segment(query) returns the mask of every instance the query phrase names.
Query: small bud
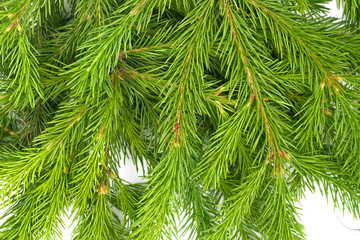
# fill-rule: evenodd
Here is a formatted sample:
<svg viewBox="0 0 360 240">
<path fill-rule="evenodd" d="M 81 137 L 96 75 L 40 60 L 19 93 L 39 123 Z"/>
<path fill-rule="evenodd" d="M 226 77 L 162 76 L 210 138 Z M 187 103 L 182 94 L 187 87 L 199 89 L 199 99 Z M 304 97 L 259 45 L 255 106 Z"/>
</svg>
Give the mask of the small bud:
<svg viewBox="0 0 360 240">
<path fill-rule="evenodd" d="M 267 160 L 266 165 L 268 165 L 273 157 L 274 153 L 272 149 L 269 156 L 269 158 Z"/>
<path fill-rule="evenodd" d="M 176 139 L 174 143 L 174 147 L 177 148 L 181 147 L 180 146 L 180 144 L 179 140 Z"/>
<path fill-rule="evenodd" d="M 53 146 L 53 142 L 51 142 L 46 148 L 46 150 L 48 150 Z"/>
<path fill-rule="evenodd" d="M 225 87 L 220 87 L 215 94 L 212 95 L 217 96 L 218 96 L 223 92 L 224 88 Z"/>
<path fill-rule="evenodd" d="M 7 27 L 5 31 L 8 32 L 12 29 L 12 26 L 8 26 L 10 27 Z"/>
<path fill-rule="evenodd" d="M 123 80 L 123 79 L 120 74 L 117 74 L 117 75 L 119 79 L 119 80 Z"/>
<path fill-rule="evenodd" d="M 223 106 L 222 108 L 222 103 L 220 101 L 216 100 L 215 102 L 220 105 L 219 106 L 218 108 L 221 115 L 224 113 Z"/>
<path fill-rule="evenodd" d="M 323 81 L 320 86 L 322 88 L 320 89 L 324 89 L 325 85 L 325 81 Z"/>
<path fill-rule="evenodd" d="M 115 176 L 111 171 L 110 174 L 109 174 L 111 179 L 115 179 Z"/>
<path fill-rule="evenodd" d="M 20 32 L 22 29 L 21 24 L 20 26 L 20 22 L 17 26 L 17 30 Z"/>
<path fill-rule="evenodd" d="M 8 17 L 10 19 L 14 17 L 16 15 L 12 13 L 13 14 L 9 14 Z"/>
<path fill-rule="evenodd" d="M 334 76 L 335 79 L 342 83 L 343 81 L 343 79 L 337 76 Z"/>
<path fill-rule="evenodd" d="M 104 128 L 99 134 L 97 138 L 98 141 L 103 135 L 104 130 Z"/>
<path fill-rule="evenodd" d="M 325 109 L 324 108 L 324 113 L 329 116 L 333 115 L 332 114 L 331 112 Z"/>
<path fill-rule="evenodd" d="M 110 168 L 108 168 L 108 172 L 111 179 L 115 179 L 115 175 L 111 172 Z"/>
<path fill-rule="evenodd" d="M 103 195 L 107 194 L 106 180 L 105 182 L 104 180 L 101 186 L 99 194 Z"/>
<path fill-rule="evenodd" d="M 251 106 L 252 102 L 251 100 L 250 102 L 246 104 L 247 105 L 245 106 L 249 108 Z"/>
<path fill-rule="evenodd" d="M 87 67 L 87 72 L 91 71 L 90 70 L 90 66 L 88 69 Z"/>
<path fill-rule="evenodd" d="M 219 112 L 222 116 L 224 113 L 224 112 L 223 108 L 219 108 Z"/>
<path fill-rule="evenodd" d="M 252 103 L 256 97 L 255 93 L 254 95 L 253 93 L 251 100 Z"/>
</svg>

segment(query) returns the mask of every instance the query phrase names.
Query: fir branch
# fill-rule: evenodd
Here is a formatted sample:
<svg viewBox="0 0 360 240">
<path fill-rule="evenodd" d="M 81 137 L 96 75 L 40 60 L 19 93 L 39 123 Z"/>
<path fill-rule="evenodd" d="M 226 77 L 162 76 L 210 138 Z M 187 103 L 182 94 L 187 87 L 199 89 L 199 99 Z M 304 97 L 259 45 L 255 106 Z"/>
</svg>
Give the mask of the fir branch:
<svg viewBox="0 0 360 240">
<path fill-rule="evenodd" d="M 355 0 L 337 0 L 337 3 L 338 7 L 340 6 L 344 7 L 344 16 L 348 25 L 355 29 L 360 27 L 360 4 Z"/>
<path fill-rule="evenodd" d="M 350 210 L 355 216 L 359 215 L 360 150 L 359 79 L 360 46 L 358 26 L 358 5 L 352 0 L 337 1 L 345 7 L 343 22 L 323 15 L 329 10 L 318 1 L 298 0 L 277 1 L 273 0 L 178 0 L 174 1 L 148 0 L 111 0 L 69 1 L 70 10 L 59 0 L 7 0 L 0 3 L 0 194 L 5 209 L 0 239 L 61 239 L 64 209 L 72 208 L 76 227 L 71 239 L 169 239 L 190 233 L 191 239 L 305 239 L 295 204 L 307 189 L 319 188 L 325 196 L 332 198 L 338 208 Z M 146 184 L 131 184 L 122 179 L 118 169 L 132 161 L 137 171 L 145 174 Z"/>
</svg>

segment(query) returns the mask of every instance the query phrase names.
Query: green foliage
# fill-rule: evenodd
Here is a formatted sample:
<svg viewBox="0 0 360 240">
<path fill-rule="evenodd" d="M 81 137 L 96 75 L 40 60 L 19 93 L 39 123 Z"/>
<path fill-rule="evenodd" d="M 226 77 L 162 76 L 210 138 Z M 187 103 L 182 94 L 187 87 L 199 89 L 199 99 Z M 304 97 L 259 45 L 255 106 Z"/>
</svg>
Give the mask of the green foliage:
<svg viewBox="0 0 360 240">
<path fill-rule="evenodd" d="M 360 67 L 360 6 L 357 0 L 338 0 L 338 5 L 344 7 L 344 21 L 325 16 L 328 10 L 323 4 L 325 0 L 71 0 L 68 5 L 59 0 L 3 0 L 0 4 L 0 196 L 3 210 L 0 240 L 60 240 L 64 216 L 70 208 L 75 227 L 72 239 L 172 239 L 188 233 L 191 239 L 281 239 L 285 240 L 306 239 L 296 206 L 306 189 L 320 188 L 325 197 L 331 197 L 339 208 L 347 208 L 358 218 L 360 199 Z M 119 173 L 120 165 L 134 163 L 139 173 L 145 172 L 144 183 L 128 183 Z"/>
<path fill-rule="evenodd" d="M 360 27 L 360 5 L 359 1 L 353 0 L 337 0 L 337 3 L 338 7 L 340 6 L 344 8 L 344 16 L 346 20 L 348 25 L 355 29 Z"/>
</svg>

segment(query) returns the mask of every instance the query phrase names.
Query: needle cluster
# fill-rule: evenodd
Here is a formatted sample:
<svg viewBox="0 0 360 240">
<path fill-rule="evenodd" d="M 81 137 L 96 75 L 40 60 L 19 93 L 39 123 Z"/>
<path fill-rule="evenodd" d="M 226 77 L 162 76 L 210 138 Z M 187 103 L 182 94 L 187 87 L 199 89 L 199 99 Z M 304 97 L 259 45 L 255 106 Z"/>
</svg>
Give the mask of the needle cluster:
<svg viewBox="0 0 360 240">
<path fill-rule="evenodd" d="M 344 9 L 344 20 L 327 17 L 326 0 L 68 0 L 66 4 L 61 0 L 0 0 L 0 197 L 4 213 L 0 227 L 0 240 L 56 240 L 62 238 L 63 219 L 70 207 L 75 227 L 72 239 L 116 240 L 121 239 L 143 240 L 174 239 L 189 233 L 189 239 L 228 240 L 238 239 L 297 240 L 306 238 L 296 205 L 306 190 L 319 188 L 324 196 L 332 198 L 338 208 L 350 210 L 357 218 L 360 213 L 360 6 L 359 0 L 336 0 Z M 119 173 L 119 169 L 132 161 L 144 175 L 144 183 L 128 183 Z"/>
</svg>

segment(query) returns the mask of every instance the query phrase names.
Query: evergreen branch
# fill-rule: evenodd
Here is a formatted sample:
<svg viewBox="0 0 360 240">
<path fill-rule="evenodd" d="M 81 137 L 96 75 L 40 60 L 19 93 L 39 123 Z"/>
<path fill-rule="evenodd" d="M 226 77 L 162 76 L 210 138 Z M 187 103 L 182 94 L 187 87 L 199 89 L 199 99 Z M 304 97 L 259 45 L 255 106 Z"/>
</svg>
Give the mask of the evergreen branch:
<svg viewBox="0 0 360 240">
<path fill-rule="evenodd" d="M 360 210 L 359 206 L 360 196 L 356 187 L 350 187 L 358 185 L 345 174 L 340 172 L 338 164 L 332 161 L 326 156 L 305 156 L 298 156 L 290 161 L 291 165 L 302 177 L 302 181 L 306 182 L 307 187 L 312 190 L 315 190 L 314 184 L 318 185 L 322 194 L 327 198 L 331 197 L 334 202 L 336 208 L 343 209 L 347 208 L 349 211 L 353 212 L 355 217 L 358 216 Z"/>
<path fill-rule="evenodd" d="M 198 186 L 191 184 L 184 194 L 184 205 L 185 209 L 184 210 L 185 214 L 180 216 L 182 219 L 181 223 L 182 228 L 180 230 L 184 235 L 188 233 L 189 239 L 193 239 L 202 238 L 206 236 L 208 231 L 213 225 L 213 219 L 217 211 L 216 206 L 220 203 L 219 196 L 216 196 L 216 192 L 207 193 L 202 189 Z"/>
<path fill-rule="evenodd" d="M 231 239 L 234 233 L 239 233 L 241 236 L 246 238 L 247 233 L 248 234 L 252 235 L 251 231 L 246 231 L 242 232 L 238 231 L 239 227 L 241 230 L 241 224 L 246 222 L 247 218 L 251 211 L 251 207 L 253 203 L 257 196 L 259 196 L 261 189 L 264 185 L 264 183 L 266 172 L 266 164 L 263 164 L 252 170 L 252 171 L 247 177 L 246 182 L 240 185 L 233 196 L 225 200 L 230 204 L 221 210 L 224 214 L 217 217 L 219 224 L 218 224 L 212 228 L 212 233 L 206 237 L 209 239 L 215 238 L 216 239 Z"/>
<path fill-rule="evenodd" d="M 285 151 L 285 145 L 281 146 L 282 136 L 273 136 L 274 126 L 268 115 L 268 110 L 264 99 L 259 88 L 259 84 L 255 80 L 254 75 L 249 66 L 250 62 L 246 56 L 246 52 L 241 42 L 246 41 L 241 39 L 247 37 L 240 33 L 240 29 L 235 28 L 235 14 L 224 0 L 223 5 L 226 16 L 225 20 L 233 36 L 232 40 L 238 51 L 229 51 L 237 53 L 241 62 L 245 69 L 245 73 L 249 82 L 250 88 L 252 92 L 249 102 L 240 109 L 237 114 L 221 127 L 218 134 L 213 137 L 214 142 L 210 146 L 210 151 L 204 156 L 204 160 L 198 169 L 198 174 L 206 169 L 205 182 L 205 186 L 209 186 L 213 180 L 214 187 L 219 181 L 220 176 L 224 175 L 228 172 L 229 166 L 227 160 L 239 155 L 244 156 L 239 159 L 246 161 L 250 154 L 244 149 L 248 148 L 242 140 L 237 140 L 235 146 L 239 146 L 240 152 L 234 149 L 234 145 L 229 143 L 234 143 L 234 139 L 241 135 L 249 125 L 250 121 L 257 121 L 259 114 L 262 121 L 269 145 L 268 154 L 268 163 L 274 156 L 276 160 L 275 166 L 278 172 L 281 168 L 280 160 Z M 256 98 L 259 107 L 254 111 L 260 111 L 256 114 L 249 108 Z M 239 64 L 233 57 L 225 60 L 232 63 L 230 66 Z M 242 77 L 242 73 L 232 73 L 231 79 Z M 207 167 L 211 162 L 211 166 L 208 170 Z M 262 80 L 260 74 L 258 80 Z M 233 129 L 227 133 L 227 129 Z M 249 135 L 246 139 L 252 139 Z M 228 146 L 226 150 L 222 147 Z M 253 145 L 253 150 L 257 147 Z M 216 146 L 222 146 L 221 149 Z M 230 163 L 234 165 L 235 161 Z M 229 71 L 230 67 L 226 70 Z"/>
<path fill-rule="evenodd" d="M 85 110 L 85 107 L 78 109 L 78 113 L 72 114 L 73 115 L 70 121 L 68 119 L 69 113 L 59 114 L 58 119 L 54 119 L 54 123 L 58 123 L 58 125 L 47 130 L 49 131 L 36 139 L 38 148 L 24 153 L 18 153 L 13 157 L 17 159 L 13 165 L 3 165 L 7 163 L 2 161 L 1 165 L 3 166 L 1 170 L 2 178 L 7 180 L 0 191 L 3 197 L 11 195 L 13 191 L 20 188 L 21 185 L 26 190 L 35 180 L 35 176 L 43 169 L 45 169 L 54 164 L 57 166 L 51 170 L 45 173 L 45 176 L 52 175 L 55 179 L 49 179 L 48 182 L 50 185 L 54 184 L 55 186 L 57 181 L 51 182 L 59 177 L 58 173 L 62 174 L 62 173 L 66 163 L 68 153 L 60 148 L 65 145 L 70 144 L 71 140 L 69 137 L 72 134 L 76 134 L 76 131 L 70 131 L 75 122 L 79 121 Z M 74 105 L 70 104 L 70 108 L 73 109 Z M 23 168 L 23 172 L 18 170 Z"/>
<path fill-rule="evenodd" d="M 132 27 L 135 23 L 138 31 L 139 31 L 145 28 L 151 18 L 143 18 L 142 11 L 151 12 L 158 4 L 162 4 L 166 5 L 166 1 L 133 0 L 125 7 L 119 9 L 118 12 L 125 13 L 126 15 L 102 27 L 97 37 L 92 38 L 91 44 L 83 45 L 80 49 L 86 48 L 93 52 L 89 55 L 83 55 L 76 63 L 72 64 L 78 67 L 68 71 L 69 74 L 74 74 L 73 80 L 68 84 L 71 84 L 73 89 L 79 85 L 77 84 L 82 84 L 79 93 L 83 93 L 88 88 L 100 90 L 103 79 L 110 73 L 106 70 L 96 71 L 92 71 L 94 69 L 112 69 L 118 64 L 118 55 L 113 53 L 119 53 L 128 50 L 131 46 L 130 40 L 132 33 Z M 91 81 L 84 80 L 91 76 Z M 133 7 L 133 8 L 129 13 L 129 8 Z M 90 86 L 86 83 L 90 82 Z M 112 28 L 112 31 L 107 30 Z M 96 93 L 92 90 L 94 95 Z M 91 71 L 91 75 L 88 74 Z"/>
<path fill-rule="evenodd" d="M 1 218 L 6 220 L 1 226 L 1 238 L 6 239 L 11 239 L 28 240 L 36 238 L 37 239 L 44 239 L 55 240 L 62 237 L 61 228 L 64 227 L 64 223 L 61 218 L 64 211 L 63 207 L 67 204 L 66 195 L 66 181 L 63 174 L 60 181 L 58 181 L 56 187 L 49 190 L 42 179 L 38 179 L 36 184 L 33 184 L 26 192 L 22 192 L 18 198 L 13 197 L 11 200 L 13 204 Z"/>
<path fill-rule="evenodd" d="M 360 5 L 358 1 L 354 0 L 337 0 L 337 5 L 338 7 L 342 6 L 344 8 L 344 12 L 343 14 L 345 18 L 348 25 L 355 29 L 360 27 Z"/>
<path fill-rule="evenodd" d="M 193 66 L 196 61 L 202 61 L 202 56 L 198 59 L 193 59 L 200 51 L 195 44 L 200 40 L 201 33 L 205 32 L 214 5 L 214 1 L 204 1 L 193 13 L 200 12 L 202 15 L 196 14 L 195 20 L 191 17 L 184 20 L 182 27 L 186 27 L 189 22 L 195 21 L 196 25 L 191 34 L 181 35 L 178 39 L 179 44 L 184 39 L 189 39 L 186 46 L 182 45 L 180 50 L 176 51 L 177 55 L 169 70 L 169 81 L 172 85 L 172 91 L 176 91 L 174 95 L 168 95 L 171 100 L 177 102 L 177 110 L 173 111 L 170 105 L 167 104 L 160 117 L 166 112 L 169 114 L 160 127 L 166 130 L 159 149 L 169 149 L 161 162 L 153 169 L 154 176 L 149 179 L 149 189 L 142 199 L 143 203 L 138 212 L 139 217 L 133 226 L 140 226 L 134 230 L 130 237 L 138 239 L 148 238 L 155 239 L 161 239 L 164 229 L 164 224 L 172 219 L 171 209 L 169 205 L 175 198 L 175 192 L 181 190 L 185 181 L 185 177 L 188 173 L 190 163 L 182 164 L 183 159 L 191 159 L 192 151 L 192 147 L 186 138 L 188 138 L 187 133 L 194 129 L 194 124 L 189 122 L 186 113 L 188 111 L 193 111 L 186 102 L 191 100 L 186 97 L 186 93 L 193 89 L 193 83 L 188 80 L 202 78 L 202 69 L 194 69 Z M 175 119 L 175 126 L 170 125 Z M 150 222 L 145 219 L 154 219 Z M 195 72 L 195 76 L 190 72 Z M 201 84 L 201 80 L 196 84 Z M 171 165 L 170 161 L 174 162 Z M 166 188 L 163 187 L 166 183 Z"/>
<path fill-rule="evenodd" d="M 110 141 L 112 132 L 111 130 L 113 121 L 113 117 L 115 117 L 114 109 L 116 109 L 117 100 L 112 98 L 106 98 L 96 107 L 98 107 L 92 117 L 97 119 L 96 124 L 88 125 L 84 133 L 85 136 L 91 136 L 93 135 L 88 133 L 94 133 L 94 137 L 90 137 L 88 145 L 77 155 L 84 155 L 84 153 L 89 153 L 88 156 L 84 157 L 79 161 L 76 162 L 71 170 L 73 174 L 71 185 L 73 185 L 72 190 L 73 194 L 77 196 L 73 206 L 82 210 L 86 208 L 87 200 L 88 196 L 97 188 L 107 182 L 106 175 L 104 172 L 108 165 L 108 157 L 107 149 L 111 143 Z M 85 179 L 82 177 L 86 175 Z"/>
<path fill-rule="evenodd" d="M 98 193 L 95 193 L 93 197 L 88 199 L 87 208 L 79 211 L 75 219 L 79 222 L 78 223 L 74 231 L 74 234 L 72 238 L 74 240 L 87 238 L 88 239 L 124 239 L 117 230 L 114 225 L 113 221 L 115 217 L 112 211 L 105 195 L 107 191 L 105 186 L 102 186 Z"/>
<path fill-rule="evenodd" d="M 0 194 L 6 212 L 2 218 L 0 239 L 60 239 L 64 210 L 71 207 L 75 217 L 73 239 L 173 239 L 189 233 L 191 239 L 304 239 L 303 227 L 300 223 L 295 202 L 302 198 L 307 188 L 319 187 L 324 196 L 332 197 L 337 208 L 347 209 L 355 215 L 359 215 L 360 120 L 359 81 L 360 44 L 358 30 L 358 5 L 352 0 L 336 1 L 346 9 L 343 22 L 323 15 L 329 10 L 320 1 L 296 0 L 277 1 L 273 0 L 165 0 L 111 0 L 69 1 L 70 10 L 61 0 L 7 0 L 0 3 Z M 133 184 L 121 179 L 119 169 L 131 161 L 136 165 L 136 171 L 144 173 L 147 183 Z"/>
<path fill-rule="evenodd" d="M 264 199 L 263 208 L 262 213 L 259 220 L 260 232 L 264 232 L 263 235 L 270 239 L 305 239 L 305 234 L 303 231 L 303 226 L 299 223 L 298 219 L 298 215 L 295 207 L 292 202 L 293 202 L 291 195 L 286 182 L 283 176 L 278 176 L 275 181 L 274 186 L 271 187 L 270 193 L 267 193 L 266 199 Z"/>
<path fill-rule="evenodd" d="M 8 77 L 13 79 L 7 88 L 14 89 L 9 96 L 9 101 L 13 101 L 11 108 L 12 109 L 21 104 L 20 100 L 24 95 L 28 99 L 26 103 L 21 106 L 23 109 L 28 103 L 34 108 L 37 96 L 44 97 L 41 88 L 41 84 L 39 80 L 38 65 L 38 61 L 33 53 L 35 49 L 33 47 L 29 41 L 27 36 L 24 32 L 20 32 L 18 38 L 18 42 L 14 45 L 9 45 L 6 39 L 2 38 L 0 41 L 1 44 L 6 46 L 12 48 L 12 51 L 10 52 L 1 51 L 3 61 L 9 61 L 8 56 L 12 58 L 9 65 L 14 66 L 9 72 Z M 10 37 L 16 37 L 16 32 L 12 31 L 12 35 L 14 35 Z M 7 55 L 5 58 L 5 53 Z"/>
<path fill-rule="evenodd" d="M 313 62 L 319 69 L 321 73 L 317 78 L 323 78 L 319 86 L 321 90 L 328 85 L 329 87 L 330 94 L 334 94 L 339 95 L 340 93 L 339 89 L 340 87 L 337 82 L 337 77 L 329 73 L 329 71 L 325 69 L 324 64 L 320 61 L 299 36 L 296 32 L 302 32 L 297 28 L 291 27 L 285 24 L 281 17 L 276 15 L 266 7 L 262 5 L 255 1 L 251 1 L 253 5 L 260 9 L 266 14 L 272 17 L 272 18 L 278 25 L 281 28 L 293 35 L 296 40 L 305 51 L 310 58 Z M 317 110 L 323 108 L 322 103 L 325 100 L 324 95 L 320 95 L 317 90 L 311 100 L 316 102 L 316 104 L 311 104 L 307 112 L 303 116 L 299 122 L 299 126 L 298 129 L 301 129 L 297 134 L 296 138 L 299 138 L 299 143 L 305 145 L 307 141 L 306 142 L 305 136 L 309 136 L 313 131 L 316 141 L 317 146 L 321 145 L 321 139 L 320 134 L 321 130 L 320 126 L 324 124 L 324 113 L 325 112 L 321 113 Z M 317 113 L 319 117 L 317 118 L 311 118 L 314 120 L 323 119 L 319 122 L 312 122 L 309 117 L 310 114 L 314 114 Z M 312 126 L 317 126 L 317 129 L 306 127 L 311 125 Z M 310 144 L 306 146 L 313 148 L 314 144 Z M 297 146 L 301 148 L 303 146 L 299 145 Z M 327 63 L 326 66 L 330 66 Z M 305 122 L 307 126 L 304 125 Z"/>
<path fill-rule="evenodd" d="M 3 23 L 0 27 L 5 33 L 0 36 L 0 43 L 3 47 L 1 49 L 0 54 L 3 62 L 9 61 L 10 70 L 8 74 L 8 78 L 13 79 L 11 83 L 8 87 L 9 89 L 14 88 L 12 93 L 9 97 L 9 100 L 13 102 L 11 108 L 12 110 L 21 105 L 20 100 L 24 95 L 28 100 L 20 106 L 23 108 L 29 104 L 33 107 L 36 105 L 36 98 L 38 97 L 43 98 L 44 97 L 40 80 L 37 52 L 28 36 L 28 31 L 33 31 L 32 27 L 38 24 L 38 27 L 42 26 L 42 12 L 45 12 L 45 16 L 46 18 L 53 0 L 41 1 L 34 1 L 28 0 L 21 4 L 11 1 L 6 1 L 0 5 L 0 7 L 3 7 L 7 9 L 5 16 L 9 19 Z M 6 6 L 12 6 L 8 10 Z M 9 25 L 6 24 L 10 21 Z"/>
<path fill-rule="evenodd" d="M 122 226 L 126 227 L 130 227 L 136 218 L 137 203 L 138 203 L 144 190 L 144 186 L 141 184 L 125 184 L 119 177 L 114 175 L 113 180 L 113 192 L 109 201 L 112 205 L 114 207 L 120 211 L 124 214 L 122 221 Z"/>
</svg>

